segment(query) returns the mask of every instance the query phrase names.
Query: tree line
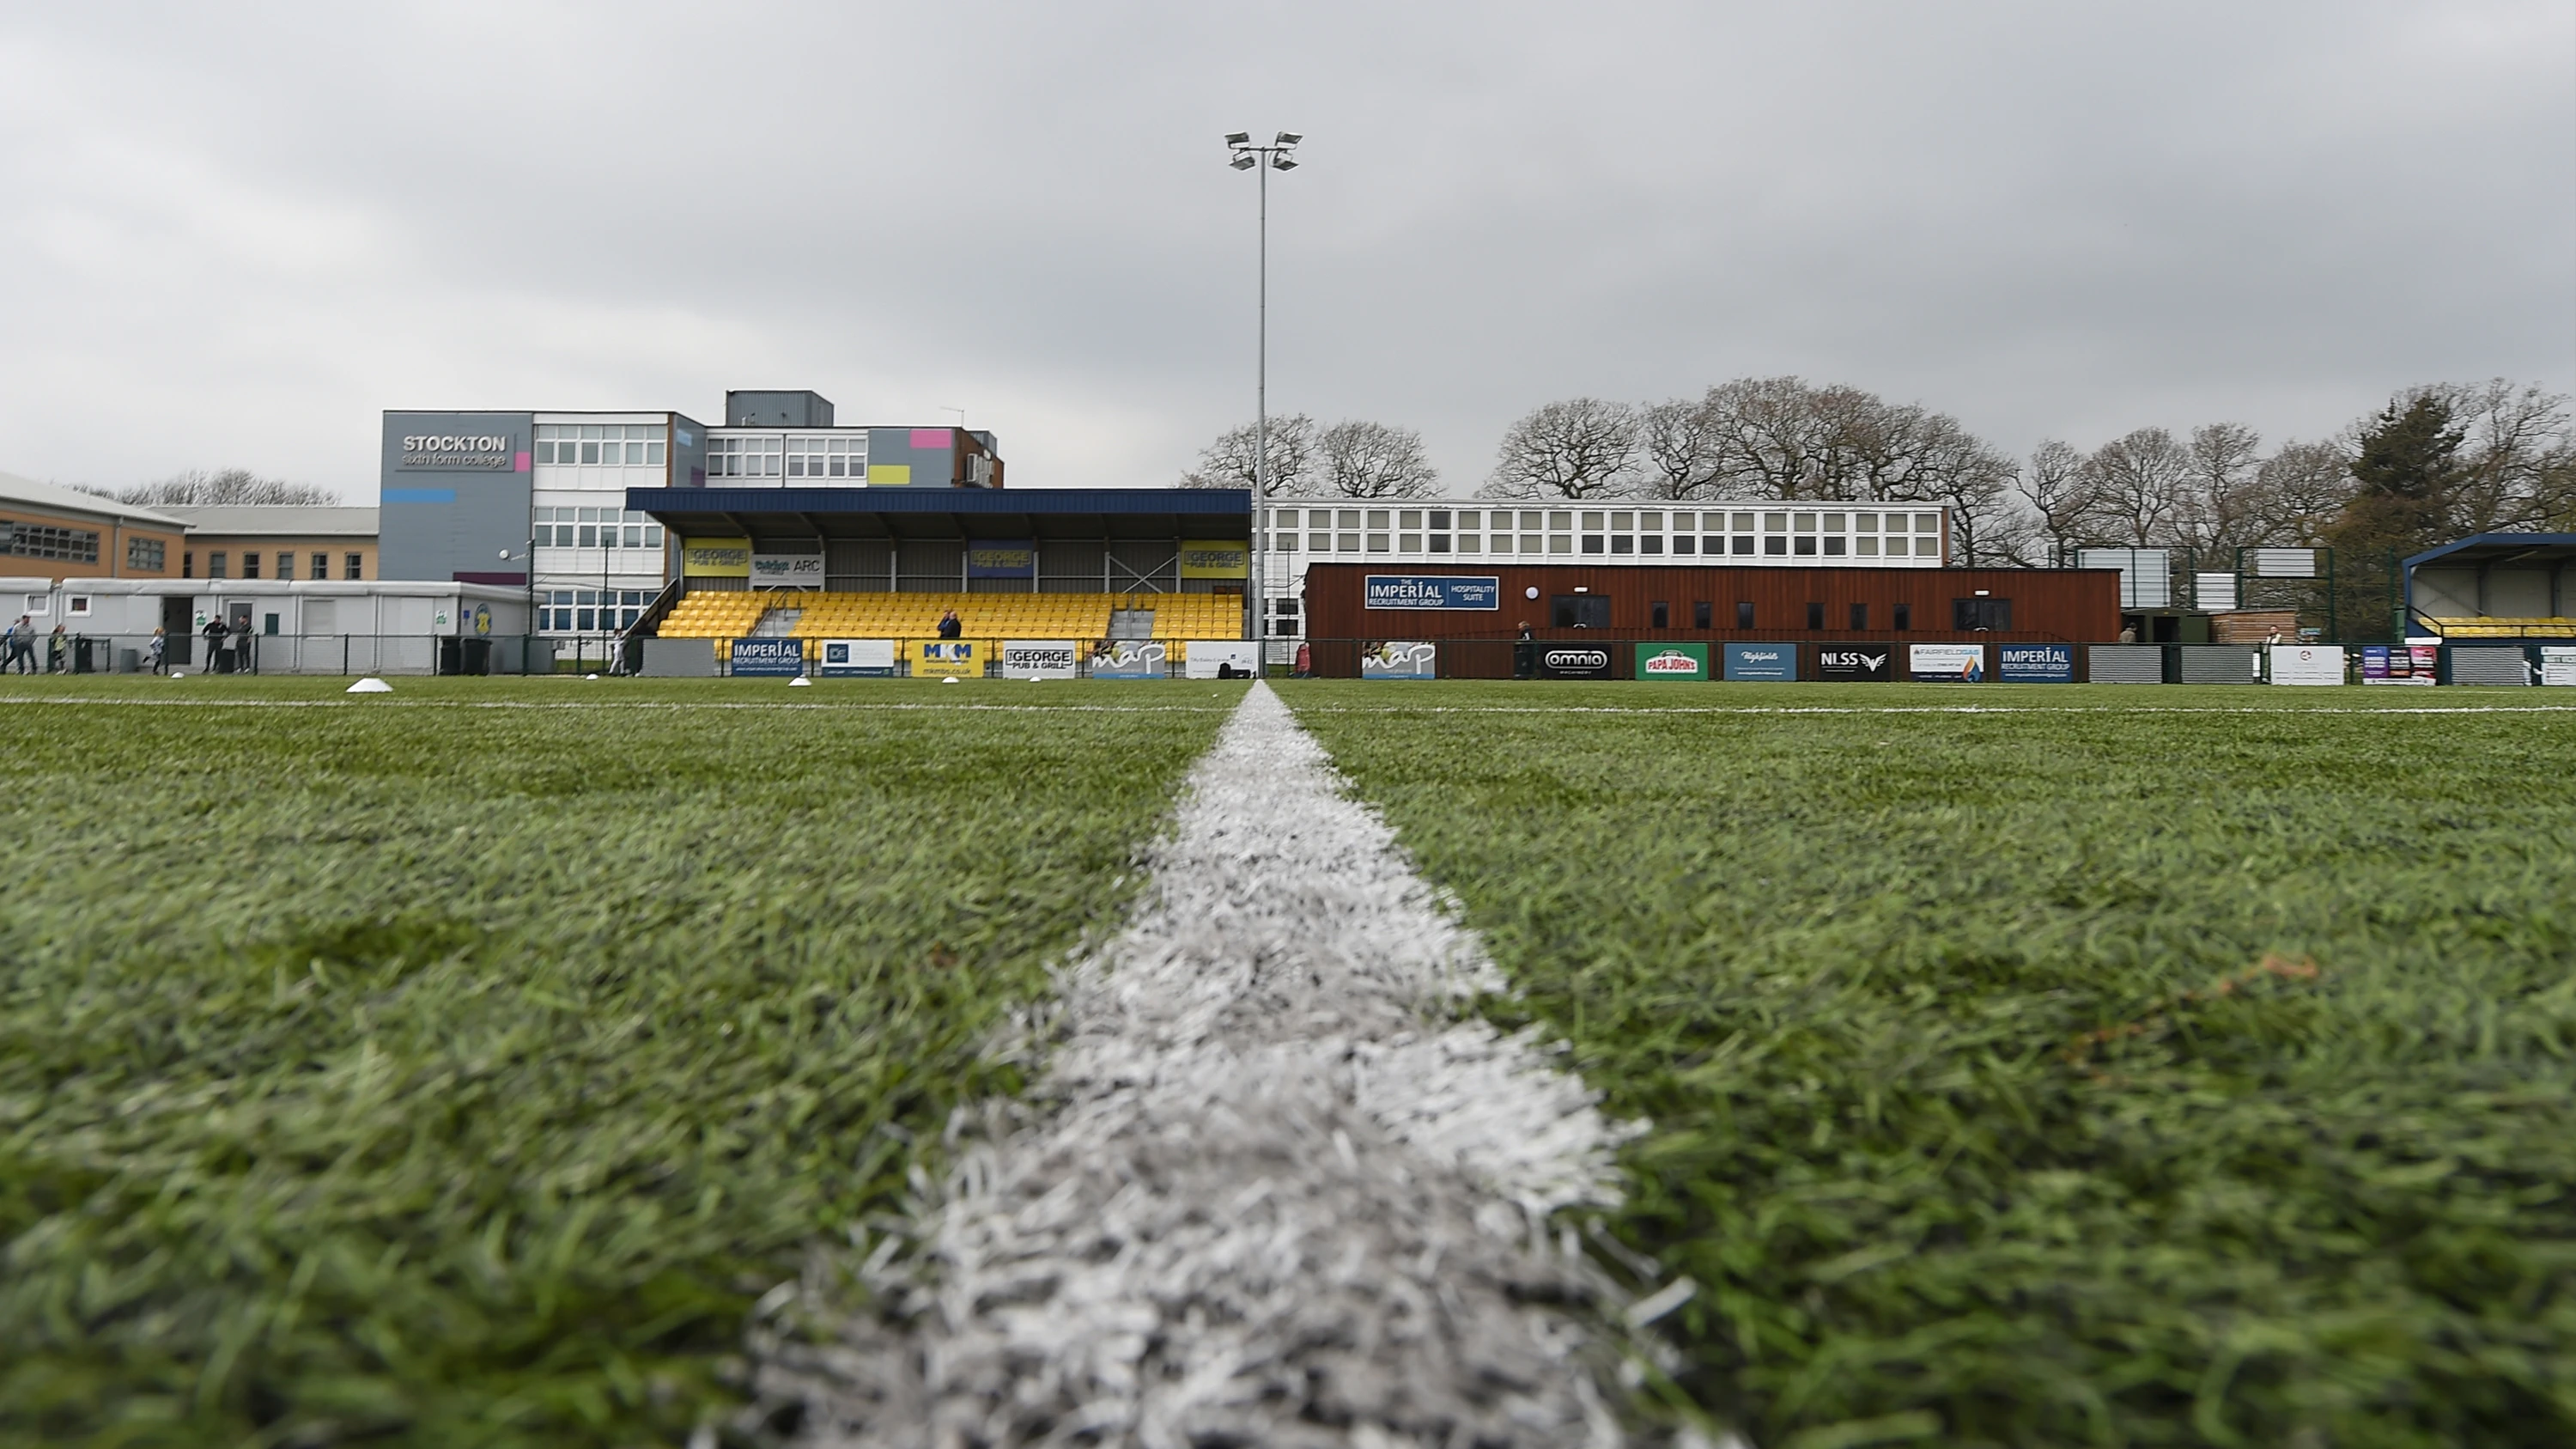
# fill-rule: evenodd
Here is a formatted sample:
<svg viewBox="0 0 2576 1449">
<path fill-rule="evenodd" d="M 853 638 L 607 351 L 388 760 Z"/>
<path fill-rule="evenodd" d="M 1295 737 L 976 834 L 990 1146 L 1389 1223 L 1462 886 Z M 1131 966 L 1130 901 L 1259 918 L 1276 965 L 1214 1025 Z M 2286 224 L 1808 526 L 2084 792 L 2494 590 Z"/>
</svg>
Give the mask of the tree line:
<svg viewBox="0 0 2576 1449">
<path fill-rule="evenodd" d="M 1700 395 L 1641 405 L 1584 396 L 1540 405 L 1508 427 L 1478 497 L 1513 499 L 1762 499 L 1943 504 L 1952 514 L 1954 555 L 1970 565 L 2050 566 L 2086 546 L 2189 548 L 2214 561 L 2253 546 L 2330 546 L 2349 551 L 2411 552 L 2473 532 L 2576 529 L 2576 439 L 2568 397 L 2508 379 L 2411 387 L 2327 439 L 2286 441 L 2270 449 L 2250 426 L 2217 421 L 2182 432 L 2146 426 L 2088 449 L 2051 438 L 2019 460 L 1974 435 L 1954 416 L 1850 387 L 1776 376 L 1720 382 Z M 1319 427 L 1303 414 L 1271 422 L 1269 472 L 1274 493 L 1426 498 L 1443 492 L 1415 431 L 1368 421 Z M 1246 424 L 1210 443 L 1183 486 L 1251 487 L 1255 429 Z"/>
<path fill-rule="evenodd" d="M 242 467 L 217 470 L 191 469 L 158 481 L 114 489 L 79 485 L 79 490 L 137 507 L 239 505 L 336 505 L 342 501 L 337 492 L 326 487 L 262 477 Z"/>
</svg>

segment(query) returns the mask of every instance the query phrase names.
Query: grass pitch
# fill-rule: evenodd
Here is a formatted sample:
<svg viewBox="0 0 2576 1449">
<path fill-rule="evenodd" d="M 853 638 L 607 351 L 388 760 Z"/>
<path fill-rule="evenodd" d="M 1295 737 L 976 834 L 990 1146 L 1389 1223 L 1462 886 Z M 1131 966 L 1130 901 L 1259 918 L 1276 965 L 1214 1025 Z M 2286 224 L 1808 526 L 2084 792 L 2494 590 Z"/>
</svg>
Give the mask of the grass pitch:
<svg viewBox="0 0 2576 1449">
<path fill-rule="evenodd" d="M 1128 866 L 1241 688 L 1082 686 L 398 680 L 395 695 L 349 699 L 335 680 L 27 680 L 0 682 L 0 1416 L 0 1439 L 71 1444 L 625 1444 L 678 1441 L 725 1393 L 718 1371 L 755 1297 L 797 1270 L 806 1246 L 897 1200 L 920 1142 L 959 1097 L 1015 1085 L 975 1050 L 1007 1005 L 1043 988 L 1043 963 L 1122 911 Z"/>
<path fill-rule="evenodd" d="M 1703 1287 L 1667 1324 L 1683 1358 L 1679 1391 L 1745 1425 L 1764 1449 L 1834 1449 L 1865 1444 L 2435 1446 L 2576 1443 L 2576 725 L 2555 692 L 1915 686 L 1407 685 L 1298 683 L 1281 691 L 1436 880 L 1456 890 L 1535 1017 L 1566 1036 L 1614 1111 L 1649 1118 L 1617 1234 Z"/>
</svg>

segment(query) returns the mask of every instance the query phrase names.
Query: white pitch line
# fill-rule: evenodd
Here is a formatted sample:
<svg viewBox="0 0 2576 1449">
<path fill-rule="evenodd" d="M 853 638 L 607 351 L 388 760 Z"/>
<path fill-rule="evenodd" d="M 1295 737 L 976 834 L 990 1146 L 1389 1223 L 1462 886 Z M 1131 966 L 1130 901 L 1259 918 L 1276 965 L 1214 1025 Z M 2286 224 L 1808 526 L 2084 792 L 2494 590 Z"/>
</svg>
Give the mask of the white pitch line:
<svg viewBox="0 0 2576 1449">
<path fill-rule="evenodd" d="M 2576 705 L 2351 706 L 2222 706 L 1996 705 L 1832 706 L 1680 705 L 1676 706 L 1412 705 L 1390 704 L 1381 706 L 1308 706 L 1310 712 L 1322 714 L 1475 714 L 1724 715 L 2056 714 L 2061 715 L 2209 714 L 2228 715 L 2416 715 L 2576 713 Z"/>
<path fill-rule="evenodd" d="M 1591 1376 L 1605 1354 L 1554 1302 L 1600 1298 L 1602 1281 L 1545 1227 L 1555 1209 L 1616 1202 L 1612 1153 L 1623 1135 L 1533 1039 L 1459 1017 L 1462 1003 L 1502 984 L 1492 965 L 1272 692 L 1256 685 L 1196 769 L 1137 913 L 1119 935 L 1065 973 L 1046 1074 L 1007 1126 L 966 1148 L 900 1264 L 887 1242 L 871 1260 L 872 1285 L 893 1316 L 864 1311 L 791 1336 L 757 1333 L 759 1405 L 803 1404 L 805 1443 L 834 1446 L 1038 1445 L 1611 1445 L 1620 1432 Z"/>
<path fill-rule="evenodd" d="M 1024 704 L 920 702 L 598 701 L 408 700 L 319 698 L 301 699 L 107 698 L 80 696 L 0 696 L 0 704 L 162 708 L 259 708 L 513 710 L 771 711 L 820 712 L 877 711 L 1051 713 L 1225 713 L 1233 706 L 1184 704 L 1150 705 Z"/>
</svg>

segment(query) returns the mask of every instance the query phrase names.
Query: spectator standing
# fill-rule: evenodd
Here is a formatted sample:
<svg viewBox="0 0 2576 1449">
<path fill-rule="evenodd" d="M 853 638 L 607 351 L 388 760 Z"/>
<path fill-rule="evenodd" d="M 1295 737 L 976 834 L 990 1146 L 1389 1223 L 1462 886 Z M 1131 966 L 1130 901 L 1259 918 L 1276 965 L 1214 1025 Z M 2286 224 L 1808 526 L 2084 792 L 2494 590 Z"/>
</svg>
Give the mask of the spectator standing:
<svg viewBox="0 0 2576 1449">
<path fill-rule="evenodd" d="M 1525 620 L 1520 622 L 1513 648 L 1514 678 L 1527 679 L 1534 675 L 1535 647 L 1534 630 L 1529 622 Z"/>
<path fill-rule="evenodd" d="M 6 632 L 6 652 L 0 655 L 0 669 L 14 668 L 19 673 L 33 672 L 33 641 L 34 631 L 30 615 L 22 614 Z"/>
<path fill-rule="evenodd" d="M 940 638 L 954 640 L 962 635 L 962 622 L 957 612 L 953 608 L 945 611 L 937 626 L 937 633 Z"/>
<path fill-rule="evenodd" d="M 48 651 L 46 661 L 46 672 L 69 672 L 71 663 L 69 637 L 63 624 L 57 623 L 48 640 Z"/>
<path fill-rule="evenodd" d="M 1296 678 L 1312 678 L 1312 655 L 1310 642 L 1300 641 L 1296 648 L 1294 655 L 1293 673 Z"/>
<path fill-rule="evenodd" d="M 206 672 L 223 672 L 225 667 L 224 654 L 229 627 L 218 613 L 208 621 L 201 632 L 207 641 Z"/>
</svg>

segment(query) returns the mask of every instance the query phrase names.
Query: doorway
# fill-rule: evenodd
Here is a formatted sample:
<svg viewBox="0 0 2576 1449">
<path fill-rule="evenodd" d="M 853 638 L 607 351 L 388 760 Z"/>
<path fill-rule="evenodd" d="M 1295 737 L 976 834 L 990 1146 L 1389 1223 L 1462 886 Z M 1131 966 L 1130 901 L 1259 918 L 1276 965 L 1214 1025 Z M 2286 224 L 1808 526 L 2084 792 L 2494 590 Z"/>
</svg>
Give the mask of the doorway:
<svg viewBox="0 0 2576 1449">
<path fill-rule="evenodd" d="M 192 643 L 194 636 L 192 600 L 183 594 L 162 597 L 160 613 L 160 627 L 163 634 L 165 663 L 172 667 L 189 666 L 192 661 Z"/>
<path fill-rule="evenodd" d="M 1611 626 L 1611 603 L 1606 595 L 1557 595 L 1551 597 L 1551 628 L 1607 629 Z"/>
</svg>

